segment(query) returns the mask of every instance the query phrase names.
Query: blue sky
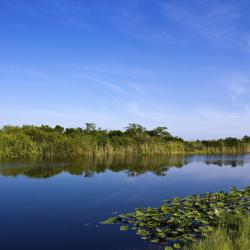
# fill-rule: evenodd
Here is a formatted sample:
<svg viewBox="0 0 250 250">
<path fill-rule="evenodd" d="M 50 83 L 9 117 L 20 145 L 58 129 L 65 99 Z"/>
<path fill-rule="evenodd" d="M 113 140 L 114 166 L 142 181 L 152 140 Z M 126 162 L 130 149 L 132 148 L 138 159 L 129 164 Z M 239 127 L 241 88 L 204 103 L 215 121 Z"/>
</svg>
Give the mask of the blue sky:
<svg viewBox="0 0 250 250">
<path fill-rule="evenodd" d="M 209 0 L 205 1 L 199 0 L 146 0 L 103 1 L 67 0 L 1 0 L 0 8 L 0 125 L 44 124 L 83 127 L 85 122 L 93 122 L 102 128 L 121 129 L 131 122 L 139 123 L 149 128 L 160 125 L 168 127 L 171 133 L 189 139 L 217 138 L 229 136 L 240 137 L 250 132 L 250 3 L 246 0 Z"/>
</svg>

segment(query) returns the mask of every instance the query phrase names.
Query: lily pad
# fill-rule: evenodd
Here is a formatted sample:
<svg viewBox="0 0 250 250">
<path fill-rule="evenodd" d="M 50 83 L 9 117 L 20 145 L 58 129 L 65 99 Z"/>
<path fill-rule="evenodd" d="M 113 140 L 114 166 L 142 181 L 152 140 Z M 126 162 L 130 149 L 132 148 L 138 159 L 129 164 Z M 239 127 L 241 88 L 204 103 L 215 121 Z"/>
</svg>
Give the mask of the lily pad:
<svg viewBox="0 0 250 250">
<path fill-rule="evenodd" d="M 122 225 L 120 227 L 120 231 L 126 231 L 130 228 L 128 226 Z"/>
</svg>

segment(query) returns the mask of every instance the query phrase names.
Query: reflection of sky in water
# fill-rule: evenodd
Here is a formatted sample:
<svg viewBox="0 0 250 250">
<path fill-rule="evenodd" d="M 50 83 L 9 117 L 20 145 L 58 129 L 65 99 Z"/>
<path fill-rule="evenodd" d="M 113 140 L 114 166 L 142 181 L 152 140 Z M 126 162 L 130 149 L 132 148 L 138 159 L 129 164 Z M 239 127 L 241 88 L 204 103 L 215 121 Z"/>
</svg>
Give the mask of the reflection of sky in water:
<svg viewBox="0 0 250 250">
<path fill-rule="evenodd" d="M 1 199 L 0 214 L 0 238 L 3 249 L 121 249 L 145 249 L 148 245 L 141 240 L 132 232 L 121 233 L 116 226 L 96 226 L 98 222 L 106 218 L 112 212 L 129 212 L 136 207 L 153 206 L 158 206 L 163 199 L 178 196 L 182 196 L 209 191 L 213 192 L 223 190 L 228 191 L 232 185 L 242 188 L 250 184 L 250 156 L 188 156 L 184 158 L 174 159 L 170 163 L 183 162 L 187 163 L 182 167 L 164 167 L 164 159 L 153 158 L 130 161 L 124 164 L 119 161 L 109 163 L 109 167 L 105 167 L 105 160 L 102 164 L 88 162 L 88 164 L 81 163 L 45 162 L 2 162 L 0 165 L 2 176 L 0 176 L 0 195 Z M 83 172 L 87 170 L 91 172 L 90 166 L 96 167 L 91 178 L 84 178 Z M 154 172 L 157 167 L 162 169 L 161 175 L 165 172 L 165 176 L 157 176 Z M 43 171 L 49 173 L 50 178 L 38 178 Z M 29 168 L 29 174 L 34 178 L 26 177 L 23 168 Z M 143 172 L 138 171 L 138 164 L 145 168 Z M 58 168 L 55 174 L 50 175 L 53 167 Z M 127 176 L 130 171 L 140 175 L 134 176 Z M 153 167 L 152 162 L 158 162 Z M 114 167 L 119 163 L 119 168 Z M 148 163 L 149 172 L 146 168 Z M 129 170 L 122 165 L 128 166 Z M 170 162 L 166 161 L 165 165 Z"/>
</svg>

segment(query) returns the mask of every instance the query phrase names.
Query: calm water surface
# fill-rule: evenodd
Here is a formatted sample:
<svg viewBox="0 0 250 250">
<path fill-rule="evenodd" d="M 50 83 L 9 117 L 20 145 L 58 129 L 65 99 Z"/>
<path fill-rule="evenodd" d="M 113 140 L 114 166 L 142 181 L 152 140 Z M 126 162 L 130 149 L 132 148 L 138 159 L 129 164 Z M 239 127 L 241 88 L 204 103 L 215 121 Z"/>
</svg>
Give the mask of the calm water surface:
<svg viewBox="0 0 250 250">
<path fill-rule="evenodd" d="M 99 222 L 105 219 L 113 212 L 123 213 L 133 211 L 135 207 L 159 206 L 163 199 L 178 196 L 182 197 L 196 193 L 222 191 L 228 191 L 232 185 L 242 188 L 250 184 L 250 155 L 239 155 L 235 156 L 205 156 L 165 157 L 135 157 L 106 159 L 102 158 L 74 160 L 55 160 L 51 161 L 39 160 L 0 161 L 0 249 L 7 250 L 13 249 L 42 250 L 71 249 L 75 250 L 134 249 L 162 249 L 161 246 L 149 244 L 138 238 L 134 232 L 120 232 L 118 225 L 99 225 Z"/>
</svg>

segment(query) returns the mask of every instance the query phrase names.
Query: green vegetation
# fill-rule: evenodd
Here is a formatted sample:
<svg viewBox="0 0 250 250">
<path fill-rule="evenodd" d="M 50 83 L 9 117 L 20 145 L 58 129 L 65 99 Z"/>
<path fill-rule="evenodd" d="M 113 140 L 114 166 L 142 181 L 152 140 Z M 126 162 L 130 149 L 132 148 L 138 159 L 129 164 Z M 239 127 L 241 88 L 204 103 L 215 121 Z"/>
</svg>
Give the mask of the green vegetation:
<svg viewBox="0 0 250 250">
<path fill-rule="evenodd" d="M 94 156 L 127 155 L 134 154 L 146 155 L 204 153 L 245 153 L 250 152 L 250 137 L 245 136 L 243 139 L 231 138 L 227 138 L 223 140 L 205 141 L 185 141 L 181 138 L 172 136 L 168 131 L 166 127 L 158 127 L 152 130 L 148 130 L 138 124 L 130 124 L 124 131 L 118 130 L 113 130 L 109 131 L 98 128 L 92 123 L 87 123 L 85 128 L 64 128 L 58 125 L 54 128 L 47 126 L 24 126 L 20 127 L 14 126 L 4 126 L 0 131 L 0 158 L 44 157 L 42 158 L 61 157 Z"/>
<path fill-rule="evenodd" d="M 239 215 L 241 216 L 234 216 L 224 221 L 223 225 L 220 226 L 215 232 L 211 233 L 208 237 L 201 241 L 195 244 L 193 244 L 185 248 L 185 250 L 250 250 L 250 216 L 245 216 Z"/>
<path fill-rule="evenodd" d="M 211 141 L 206 140 L 200 141 L 201 140 L 185 142 L 185 152 L 195 153 L 216 154 L 232 154 L 245 153 L 249 153 L 250 151 L 250 138 L 249 136 L 245 136 L 241 139 L 233 138 L 231 137 L 223 139 L 215 140 L 209 140 Z"/>
<path fill-rule="evenodd" d="M 243 190 L 238 190 L 234 187 L 229 193 L 221 192 L 212 194 L 208 193 L 197 195 L 189 196 L 183 199 L 177 197 L 171 200 L 165 200 L 163 204 L 158 208 L 136 208 L 134 212 L 128 214 L 124 214 L 109 218 L 101 224 L 119 224 L 122 231 L 128 230 L 130 228 L 136 232 L 142 239 L 154 243 L 165 244 L 167 249 L 180 249 L 186 246 L 196 247 L 200 247 L 204 244 L 208 244 L 206 240 L 199 245 L 192 245 L 193 243 L 198 242 L 202 239 L 209 237 L 222 237 L 226 230 L 230 230 L 230 234 L 235 236 L 227 244 L 249 244 L 249 240 L 245 243 L 241 241 L 249 235 L 249 228 L 246 229 L 249 220 L 246 221 L 247 224 L 241 224 L 239 221 L 242 216 L 248 217 L 250 213 L 250 186 Z M 229 234 L 221 240 L 221 244 L 230 238 Z M 236 234 L 240 227 L 243 235 Z M 232 248 L 235 249 L 243 249 L 241 248 Z M 223 229 L 217 229 L 221 227 Z"/>
</svg>

